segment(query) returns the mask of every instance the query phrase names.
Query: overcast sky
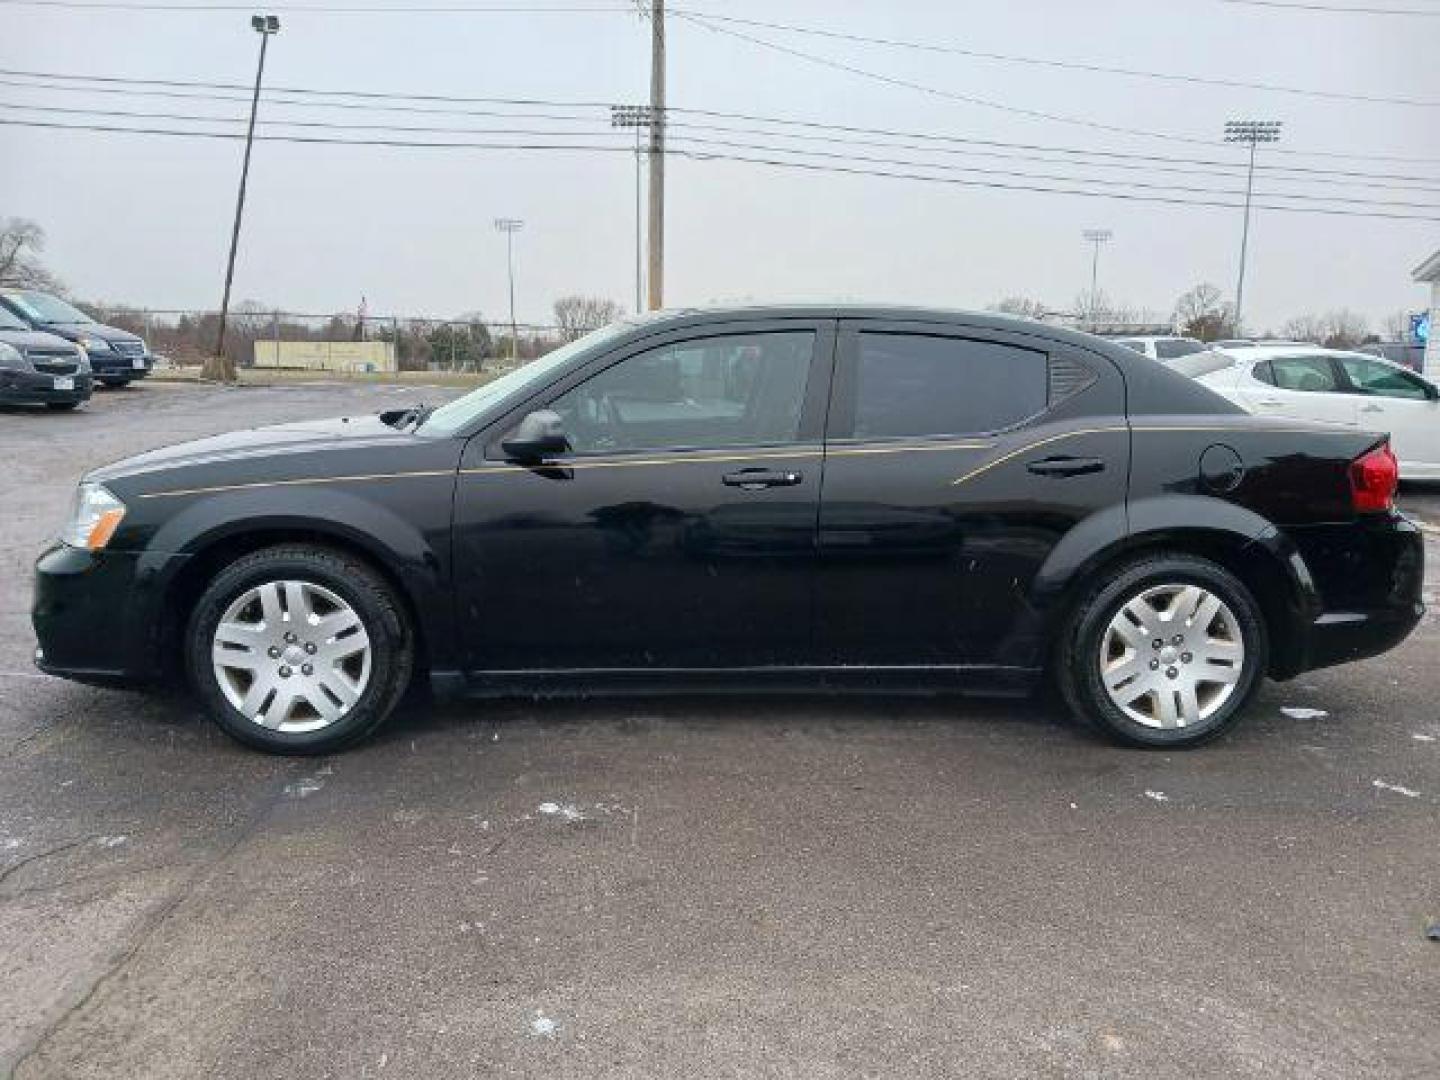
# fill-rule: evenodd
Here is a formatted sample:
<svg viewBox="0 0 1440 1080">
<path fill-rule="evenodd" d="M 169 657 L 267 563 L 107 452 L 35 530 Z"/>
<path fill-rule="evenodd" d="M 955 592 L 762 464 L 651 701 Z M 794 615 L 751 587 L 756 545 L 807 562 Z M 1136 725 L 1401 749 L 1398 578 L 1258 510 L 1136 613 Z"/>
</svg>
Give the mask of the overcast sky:
<svg viewBox="0 0 1440 1080">
<path fill-rule="evenodd" d="M 981 97 L 1020 109 L 1216 142 L 1227 117 L 1283 119 L 1282 150 L 1364 155 L 1349 159 L 1261 152 L 1262 163 L 1407 176 L 1386 188 L 1291 182 L 1284 190 L 1315 196 L 1427 204 L 1437 209 L 1387 208 L 1428 221 L 1258 211 L 1252 224 L 1246 311 L 1251 328 L 1278 327 L 1287 316 L 1349 305 L 1372 319 L 1425 300 L 1409 272 L 1440 245 L 1440 108 L 1348 101 L 1060 69 L 863 44 L 730 24 L 733 30 L 935 90 L 938 94 L 864 78 L 671 17 L 669 40 L 671 105 L 1042 146 L 1238 161 L 1239 149 L 1136 136 L 970 104 L 945 95 Z M 1178 294 L 1202 279 L 1233 293 L 1242 220 L 1239 211 L 813 172 L 674 157 L 668 164 L 667 304 L 808 299 L 879 300 L 978 308 L 1015 293 L 1067 308 L 1090 281 L 1084 228 L 1114 230 L 1100 260 L 1101 287 L 1116 299 L 1168 314 Z M 257 143 L 234 296 L 307 312 L 353 310 L 364 294 L 371 312 L 442 316 L 475 310 L 505 316 L 504 240 L 491 226 L 497 215 L 525 220 L 516 248 L 519 319 L 546 322 L 555 297 L 576 292 L 634 300 L 634 157 L 627 153 L 338 147 Z M 1440 103 L 1439 18 L 1328 14 L 1208 0 L 1008 0 L 989 3 L 692 1 L 693 10 L 1022 56 Z M 218 305 L 242 148 L 240 142 L 0 127 L 0 214 L 35 218 L 49 233 L 48 261 L 78 296 L 164 309 Z M 650 26 L 619 5 L 604 13 L 340 14 L 277 8 L 285 25 L 268 52 L 266 86 L 608 103 L 647 100 Z M 37 72 L 237 83 L 253 80 L 257 40 L 246 13 L 59 10 L 0 2 L 0 67 Z M 1244 182 L 1198 168 L 1161 172 L 1126 159 L 1122 169 L 1049 162 L 953 155 L 812 143 L 825 152 L 1161 185 L 1098 189 L 1234 202 L 1236 197 L 1177 193 L 1167 187 L 1235 189 Z M 613 142 L 603 109 L 566 122 L 264 106 L 261 119 L 594 131 L 585 143 Z M 0 103 L 243 117 L 242 104 L 0 86 Z M 88 117 L 0 108 L 0 118 L 198 128 L 193 122 Z M 958 179 L 1055 186 L 1065 182 L 954 172 Z M 1370 5 L 1434 10 L 1433 0 L 1373 0 Z M 710 133 L 713 138 L 779 145 L 771 136 Z"/>
</svg>

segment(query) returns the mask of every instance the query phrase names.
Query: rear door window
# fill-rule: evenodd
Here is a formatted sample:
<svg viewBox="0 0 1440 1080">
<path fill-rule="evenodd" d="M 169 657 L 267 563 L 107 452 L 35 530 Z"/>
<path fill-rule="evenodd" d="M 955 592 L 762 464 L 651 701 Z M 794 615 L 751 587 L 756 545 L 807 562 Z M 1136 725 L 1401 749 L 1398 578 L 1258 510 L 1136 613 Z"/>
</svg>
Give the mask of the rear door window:
<svg viewBox="0 0 1440 1080">
<path fill-rule="evenodd" d="M 1274 385 L 1281 389 L 1303 392 L 1336 392 L 1342 388 L 1329 357 L 1303 356 L 1284 357 L 1272 357 L 1270 363 Z"/>
<path fill-rule="evenodd" d="M 1044 352 L 990 341 L 936 335 L 863 331 L 859 334 L 855 376 L 854 438 L 866 439 L 977 434 L 1009 428 L 1044 411 L 1048 403 L 1048 358 Z"/>
</svg>

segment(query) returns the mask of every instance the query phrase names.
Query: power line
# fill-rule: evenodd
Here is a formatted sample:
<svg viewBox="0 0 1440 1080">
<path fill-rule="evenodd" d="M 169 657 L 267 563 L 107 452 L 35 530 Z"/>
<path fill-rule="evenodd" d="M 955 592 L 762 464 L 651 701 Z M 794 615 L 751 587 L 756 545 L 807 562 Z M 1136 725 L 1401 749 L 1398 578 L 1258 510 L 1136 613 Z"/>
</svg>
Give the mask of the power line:
<svg viewBox="0 0 1440 1080">
<path fill-rule="evenodd" d="M 788 154 L 796 156 L 932 170 L 1087 184 L 1116 184 L 1127 187 L 1185 193 L 1228 196 L 1244 194 L 1242 189 L 1215 188 L 1134 180 L 1122 177 L 1085 177 L 1068 174 L 1041 173 L 861 155 L 751 141 L 740 141 L 681 135 L 688 145 Z M 263 128 L 301 128 L 317 130 L 384 132 L 420 135 L 504 135 L 559 138 L 595 138 L 598 132 L 543 129 L 430 126 L 277 119 L 261 120 Z M 211 124 L 240 124 L 244 118 L 153 111 L 92 109 L 0 103 L 0 109 L 53 114 Z M 1298 201 L 1363 203 L 1367 205 L 1435 209 L 1440 210 L 1440 205 L 1338 195 L 1318 195 L 1274 190 L 1261 193 L 1263 197 Z M 678 125 L 682 128 L 762 136 L 768 133 L 703 125 Z M 1420 190 L 1440 195 L 1440 189 L 1399 188 L 1395 190 Z M 1381 185 L 1367 185 L 1373 190 L 1382 190 Z"/>
<path fill-rule="evenodd" d="M 1355 15 L 1366 14 L 1371 15 L 1436 17 L 1440 15 L 1440 11 L 1401 8 L 1359 7 L 1293 2 L 1289 0 L 1221 0 L 1221 2 L 1239 5 L 1335 14 Z"/>
<path fill-rule="evenodd" d="M 448 115 L 510 115 L 531 118 L 584 119 L 576 114 L 505 113 L 376 103 L 401 100 L 467 104 L 484 104 L 608 110 L 611 103 L 532 98 L 507 98 L 299 88 L 282 88 L 266 92 L 265 101 L 309 108 L 363 109 Z M 666 113 L 845 133 L 909 139 L 919 141 L 1017 149 L 1122 160 L 1235 168 L 1239 163 L 1212 159 L 1066 147 L 1037 143 L 979 139 L 933 133 L 870 127 L 774 116 L 670 105 Z M 229 90 L 248 89 L 237 84 L 82 75 L 0 68 L 0 75 L 51 81 L 37 88 L 83 92 L 236 101 L 249 99 L 170 89 L 138 89 L 134 87 L 191 88 Z M 1431 182 L 1437 178 L 1276 165 L 1264 169 L 1365 178 Z M 1341 154 L 1332 156 L 1404 163 L 1438 163 L 1440 158 L 1389 157 L 1372 154 Z M 365 98 L 365 103 L 310 100 L 336 96 Z M 105 86 L 67 86 L 56 83 L 97 81 Z M 0 78 L 0 85 L 29 86 Z"/>
<path fill-rule="evenodd" d="M 851 33 L 818 27 L 735 16 L 692 8 L 676 8 L 675 15 L 690 14 L 706 20 L 869 45 L 964 56 L 982 60 L 1195 85 L 1259 91 L 1332 100 L 1417 107 L 1440 107 L 1440 100 L 1364 94 L 1313 87 L 1297 87 L 1272 83 L 1139 69 L 1079 61 L 990 52 L 954 45 Z M 270 8 L 279 12 L 358 15 L 411 14 L 471 15 L 508 14 L 634 14 L 632 6 L 480 5 L 363 6 L 322 4 L 304 5 L 270 4 Z M 249 11 L 253 4 L 183 4 L 73 0 L 0 0 L 0 5 L 66 9 L 209 14 Z"/>
<path fill-rule="evenodd" d="M 1241 209 L 1240 203 L 1114 191 L 1113 187 L 1097 191 L 1041 185 L 965 179 L 890 170 L 866 169 L 745 155 L 669 149 L 666 154 L 701 161 L 726 161 L 813 172 L 911 180 L 965 187 L 1058 194 L 1170 205 Z M 552 151 L 631 153 L 629 145 L 584 145 L 574 144 L 420 141 L 392 139 L 340 139 L 317 136 L 256 135 L 256 140 L 283 143 L 401 148 L 408 149 Z M 0 119 L 0 126 L 229 140 L 245 138 L 241 134 L 38 121 Z M 1341 208 L 1256 203 L 1255 208 L 1273 211 L 1359 218 L 1440 222 L 1440 207 L 1434 215 L 1352 210 Z"/>
<path fill-rule="evenodd" d="M 816 27 L 746 18 L 681 8 L 674 11 L 676 15 L 691 14 L 709 21 L 763 28 L 848 42 L 935 53 L 958 55 L 984 60 L 1052 68 L 1236 89 L 1254 90 L 1334 100 L 1345 100 L 1376 104 L 1391 104 L 1421 107 L 1440 107 L 1440 100 L 1369 95 L 1322 89 L 1128 68 L 1077 61 L 1059 60 L 976 50 L 952 45 L 856 34 Z"/>
</svg>

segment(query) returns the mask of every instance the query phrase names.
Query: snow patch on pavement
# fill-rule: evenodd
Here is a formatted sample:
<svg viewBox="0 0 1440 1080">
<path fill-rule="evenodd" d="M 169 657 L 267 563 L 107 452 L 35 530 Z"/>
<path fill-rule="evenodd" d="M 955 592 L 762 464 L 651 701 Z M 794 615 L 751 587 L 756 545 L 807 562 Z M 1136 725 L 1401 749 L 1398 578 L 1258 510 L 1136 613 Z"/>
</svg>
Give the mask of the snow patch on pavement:
<svg viewBox="0 0 1440 1080">
<path fill-rule="evenodd" d="M 1166 802 L 1170 801 L 1170 797 L 1162 791 L 1148 789 L 1144 791 L 1144 796 L 1158 802 Z"/>
<path fill-rule="evenodd" d="M 1391 792 L 1411 798 L 1418 798 L 1422 794 L 1417 790 L 1400 785 L 1390 783 L 1380 779 L 1376 779 L 1372 781 L 1372 786 L 1377 789 Z"/>
<path fill-rule="evenodd" d="M 1291 707 L 1287 706 L 1280 709 L 1283 714 L 1291 719 L 1302 720 L 1309 720 L 1322 719 L 1329 716 L 1328 711 L 1316 708 L 1300 707 Z"/>
</svg>

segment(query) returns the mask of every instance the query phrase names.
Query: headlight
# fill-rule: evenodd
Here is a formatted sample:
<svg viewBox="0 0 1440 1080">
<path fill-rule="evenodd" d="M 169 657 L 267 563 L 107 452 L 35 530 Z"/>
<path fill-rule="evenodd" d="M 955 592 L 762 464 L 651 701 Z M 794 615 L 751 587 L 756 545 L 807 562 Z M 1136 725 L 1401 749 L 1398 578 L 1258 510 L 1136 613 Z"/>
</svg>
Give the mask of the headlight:
<svg viewBox="0 0 1440 1080">
<path fill-rule="evenodd" d="M 111 351 L 110 343 L 105 339 L 87 335 L 82 335 L 76 341 L 86 352 L 104 352 Z"/>
<path fill-rule="evenodd" d="M 31 364 L 20 350 L 4 342 L 0 342 L 0 369 L 7 370 L 29 371 L 33 369 Z"/>
<path fill-rule="evenodd" d="M 89 374 L 92 370 L 87 352 L 83 348 L 77 350 L 78 373 L 83 374 Z"/>
<path fill-rule="evenodd" d="M 100 483 L 84 482 L 77 487 L 70 519 L 61 534 L 61 540 L 74 547 L 97 551 L 106 547 L 126 513 L 126 507 Z"/>
</svg>

